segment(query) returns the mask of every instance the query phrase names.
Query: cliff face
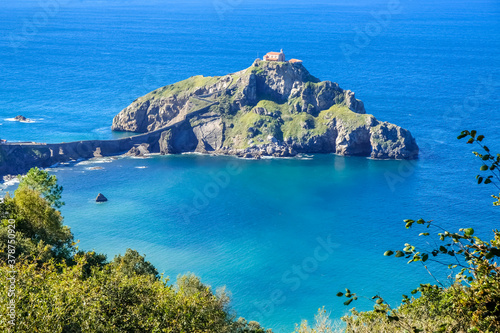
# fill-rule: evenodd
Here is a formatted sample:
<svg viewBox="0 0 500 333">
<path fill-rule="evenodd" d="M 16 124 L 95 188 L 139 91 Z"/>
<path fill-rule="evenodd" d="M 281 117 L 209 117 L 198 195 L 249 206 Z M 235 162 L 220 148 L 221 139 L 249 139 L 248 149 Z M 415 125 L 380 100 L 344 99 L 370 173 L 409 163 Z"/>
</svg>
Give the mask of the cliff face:
<svg viewBox="0 0 500 333">
<path fill-rule="evenodd" d="M 341 89 L 338 84 L 327 81 L 322 82 L 310 74 L 302 64 L 256 61 L 249 69 L 221 77 L 209 77 L 197 76 L 156 90 L 136 100 L 114 118 L 112 128 L 117 131 L 150 132 L 174 124 L 181 124 L 163 132 L 159 141 L 160 152 L 167 154 L 186 152 L 209 152 L 238 155 L 249 157 L 261 156 L 292 156 L 298 153 L 335 153 L 343 155 L 369 156 L 382 159 L 412 159 L 417 157 L 419 149 L 410 132 L 396 125 L 379 121 L 365 111 L 364 103 L 356 99 L 353 92 Z"/>
</svg>

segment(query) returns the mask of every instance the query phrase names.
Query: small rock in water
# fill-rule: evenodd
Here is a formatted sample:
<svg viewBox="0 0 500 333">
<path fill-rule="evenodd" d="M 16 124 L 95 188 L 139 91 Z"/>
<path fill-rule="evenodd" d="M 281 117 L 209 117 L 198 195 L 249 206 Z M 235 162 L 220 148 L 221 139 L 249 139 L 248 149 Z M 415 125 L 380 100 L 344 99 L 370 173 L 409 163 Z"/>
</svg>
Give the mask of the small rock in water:
<svg viewBox="0 0 500 333">
<path fill-rule="evenodd" d="M 96 199 L 96 202 L 105 202 L 109 200 L 103 195 L 103 194 L 99 193 Z"/>
<path fill-rule="evenodd" d="M 17 121 L 23 122 L 27 122 L 31 120 L 21 115 L 19 115 L 14 118 Z"/>
</svg>

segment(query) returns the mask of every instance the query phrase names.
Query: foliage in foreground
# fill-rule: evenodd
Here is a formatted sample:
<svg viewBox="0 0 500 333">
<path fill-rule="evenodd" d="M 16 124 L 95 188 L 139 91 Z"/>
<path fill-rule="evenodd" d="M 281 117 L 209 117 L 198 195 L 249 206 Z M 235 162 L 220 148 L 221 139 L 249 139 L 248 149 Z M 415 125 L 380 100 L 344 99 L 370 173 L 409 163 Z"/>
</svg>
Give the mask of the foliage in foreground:
<svg viewBox="0 0 500 333">
<path fill-rule="evenodd" d="M 493 239 L 488 242 L 476 237 L 472 228 L 461 229 L 457 232 L 450 232 L 437 226 L 433 222 L 420 220 L 405 220 L 406 228 L 412 228 L 415 224 L 426 229 L 419 236 L 429 237 L 432 229 L 437 229 L 439 242 L 435 241 L 435 247 L 431 250 L 418 249 L 409 243 L 402 250 L 385 252 L 385 255 L 408 259 L 408 263 L 419 262 L 432 275 L 426 263 L 432 261 L 447 265 L 451 271 L 459 269 L 451 284 L 445 285 L 436 279 L 437 285 L 423 284 L 411 292 L 412 296 L 420 292 L 420 297 L 403 295 L 402 305 L 394 309 L 379 296 L 371 297 L 375 302 L 374 311 L 358 312 L 353 308 L 350 315 L 343 318 L 347 325 L 346 332 L 479 332 L 492 333 L 500 331 L 500 268 L 497 261 L 500 256 L 500 232 L 493 229 Z M 485 153 L 473 153 L 482 160 L 481 172 L 490 172 L 488 176 L 481 174 L 476 177 L 478 184 L 493 184 L 499 189 L 498 185 L 500 166 L 500 154 L 495 156 L 490 153 L 490 149 L 482 143 L 484 136 L 477 136 L 476 131 L 463 131 L 457 139 L 468 138 L 468 144 L 478 144 Z M 336 295 L 348 297 L 344 304 L 348 305 L 359 296 L 347 290 Z M 495 201 L 493 205 L 498 206 L 500 201 Z M 498 200 L 499 196 L 492 196 Z"/>
<path fill-rule="evenodd" d="M 242 318 L 237 320 L 229 305 L 230 299 L 224 291 L 215 292 L 193 275 L 179 276 L 175 284 L 170 284 L 169 280 L 160 275 L 155 267 L 136 251 L 130 249 L 123 255 L 116 256 L 109 264 L 104 255 L 77 250 L 69 227 L 63 225 L 63 218 L 57 209 L 62 205 L 61 198 L 62 187 L 57 185 L 57 179 L 44 171 L 33 169 L 22 179 L 14 197 L 7 196 L 0 206 L 0 298 L 2 302 L 0 309 L 0 332 L 7 332 L 100 332 L 104 333 L 125 332 L 169 332 L 173 333 L 190 332 L 245 332 L 264 333 L 258 322 L 248 322 Z"/>
<path fill-rule="evenodd" d="M 439 227 L 432 222 L 420 220 L 404 220 L 407 230 L 415 225 L 425 228 L 419 236 L 430 237 L 432 229 L 437 229 L 438 242 L 434 241 L 434 248 L 430 250 L 419 249 L 407 243 L 401 251 L 386 251 L 383 255 L 407 259 L 409 263 L 419 262 L 434 278 L 426 263 L 433 261 L 447 265 L 452 275 L 455 270 L 459 270 L 450 284 L 445 285 L 436 279 L 437 285 L 423 284 L 411 292 L 411 297 L 403 295 L 402 304 L 396 308 L 392 308 L 380 295 L 371 297 L 375 304 L 372 311 L 359 312 L 352 308 L 351 314 L 343 317 L 344 327 L 332 323 L 324 309 L 320 309 L 315 318 L 315 325 L 311 328 L 306 320 L 296 327 L 296 333 L 329 333 L 338 332 L 355 333 L 381 332 L 430 333 L 445 332 L 470 333 L 474 332 L 493 333 L 500 332 L 500 268 L 498 264 L 500 255 L 500 232 L 493 229 L 493 239 L 488 242 L 476 236 L 473 228 L 464 228 L 456 232 L 450 232 Z M 478 184 L 493 184 L 500 192 L 500 154 L 492 155 L 489 148 L 482 143 L 484 136 L 477 135 L 476 131 L 463 131 L 457 139 L 468 138 L 467 144 L 478 144 L 484 152 L 472 152 L 482 160 L 481 173 L 476 177 Z M 336 296 L 348 298 L 343 303 L 347 306 L 358 299 L 358 295 L 346 288 L 345 292 L 339 292 Z M 500 196 L 493 195 L 495 206 L 500 206 Z M 485 176 L 484 171 L 490 174 Z"/>
</svg>

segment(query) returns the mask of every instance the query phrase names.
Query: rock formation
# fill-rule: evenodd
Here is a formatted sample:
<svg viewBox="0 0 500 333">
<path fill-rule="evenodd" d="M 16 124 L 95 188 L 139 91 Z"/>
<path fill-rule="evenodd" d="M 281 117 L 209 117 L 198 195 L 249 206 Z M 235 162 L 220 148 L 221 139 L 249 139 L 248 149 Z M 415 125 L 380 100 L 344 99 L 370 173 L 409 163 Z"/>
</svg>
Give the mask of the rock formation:
<svg viewBox="0 0 500 333">
<path fill-rule="evenodd" d="M 150 145 L 146 143 L 142 143 L 144 144 L 136 145 L 128 151 L 125 155 L 129 156 L 138 157 L 142 157 L 150 153 L 149 148 Z"/>
<path fill-rule="evenodd" d="M 130 131 L 144 133 L 161 129 L 173 124 L 179 125 L 166 130 L 161 135 L 159 142 L 159 152 L 166 154 L 193 152 L 229 154 L 249 157 L 268 156 L 291 156 L 301 153 L 334 153 L 342 155 L 368 156 L 381 159 L 417 159 L 419 149 L 410 132 L 396 125 L 379 121 L 365 111 L 364 105 L 351 91 L 341 89 L 338 84 L 328 81 L 322 82 L 311 75 L 301 63 L 267 62 L 256 60 L 249 69 L 221 77 L 209 77 L 197 76 L 156 90 L 136 100 L 114 118 L 112 129 L 118 131 Z M 141 148 L 135 147 L 128 154 L 141 155 Z"/>
<path fill-rule="evenodd" d="M 156 90 L 138 99 L 118 114 L 113 121 L 112 130 L 138 132 L 134 136 L 113 140 L 94 140 L 52 144 L 40 143 L 20 143 L 0 141 L 0 176 L 27 172 L 32 167 L 48 167 L 58 163 L 123 154 L 142 156 L 152 153 L 173 154 L 188 152 L 235 155 L 250 158 L 265 156 L 285 157 L 303 153 L 333 153 L 349 156 L 364 156 L 381 159 L 413 159 L 418 157 L 419 148 L 409 131 L 390 123 L 378 121 L 375 117 L 366 113 L 364 105 L 351 91 L 341 89 L 338 84 L 328 81 L 322 82 L 310 74 L 301 63 L 267 62 L 258 60 L 248 69 L 221 77 L 209 77 L 197 76 Z"/>
<path fill-rule="evenodd" d="M 15 121 L 24 122 L 31 122 L 31 120 L 21 115 L 19 115 L 14 118 Z"/>
<path fill-rule="evenodd" d="M 103 194 L 99 193 L 96 199 L 96 202 L 100 203 L 101 202 L 107 202 L 108 200 Z"/>
</svg>

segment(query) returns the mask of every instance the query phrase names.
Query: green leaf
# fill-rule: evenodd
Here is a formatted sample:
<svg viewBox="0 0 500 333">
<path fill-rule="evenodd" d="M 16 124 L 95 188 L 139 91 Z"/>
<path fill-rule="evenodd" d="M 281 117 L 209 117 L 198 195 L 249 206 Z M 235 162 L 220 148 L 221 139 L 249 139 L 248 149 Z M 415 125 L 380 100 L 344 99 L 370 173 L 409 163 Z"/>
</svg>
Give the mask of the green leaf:
<svg viewBox="0 0 500 333">
<path fill-rule="evenodd" d="M 342 304 L 344 304 L 346 306 L 350 305 L 352 303 L 353 299 L 350 299 L 346 301 Z"/>
<path fill-rule="evenodd" d="M 486 179 L 484 182 L 484 184 L 488 184 L 492 183 L 491 179 Z"/>
<path fill-rule="evenodd" d="M 468 237 L 471 237 L 474 233 L 474 229 L 472 228 L 466 228 L 468 229 L 464 229 L 464 235 Z"/>
<path fill-rule="evenodd" d="M 480 169 L 482 171 L 487 171 L 489 167 L 486 165 L 482 165 Z"/>
<path fill-rule="evenodd" d="M 470 133 L 470 134 L 474 139 L 477 133 L 477 131 L 476 130 L 472 130 Z"/>
<path fill-rule="evenodd" d="M 422 257 L 422 262 L 424 262 L 428 260 L 428 254 L 423 254 Z"/>
<path fill-rule="evenodd" d="M 483 136 L 485 135 L 480 135 L 477 137 L 477 141 L 481 142 L 485 137 Z"/>
<path fill-rule="evenodd" d="M 385 252 L 384 255 L 385 256 L 390 256 L 394 254 L 394 252 L 390 250 L 389 250 Z"/>
<path fill-rule="evenodd" d="M 472 139 L 471 137 L 467 142 L 467 144 L 472 144 L 474 141 L 473 137 Z"/>
<path fill-rule="evenodd" d="M 341 297 L 344 295 L 342 292 L 338 292 L 336 295 L 336 296 Z"/>
<path fill-rule="evenodd" d="M 399 258 L 397 257 L 403 257 L 405 255 L 404 252 L 398 250 L 396 253 L 395 257 Z"/>
</svg>

